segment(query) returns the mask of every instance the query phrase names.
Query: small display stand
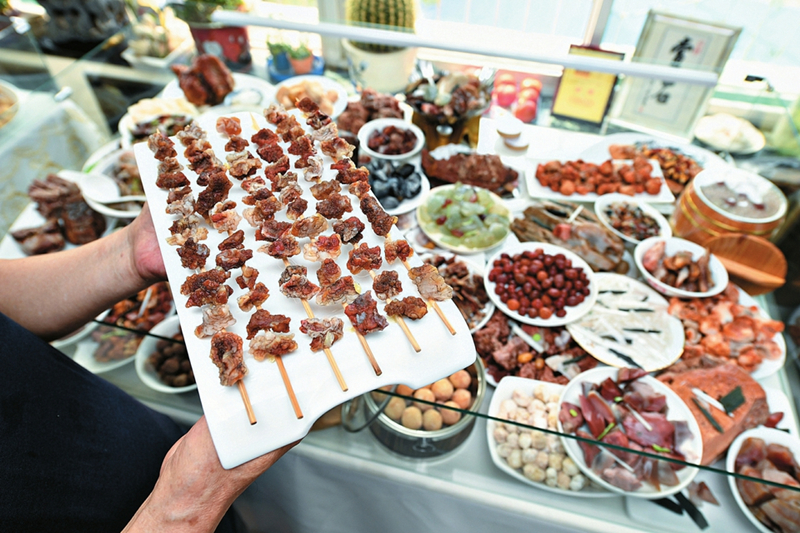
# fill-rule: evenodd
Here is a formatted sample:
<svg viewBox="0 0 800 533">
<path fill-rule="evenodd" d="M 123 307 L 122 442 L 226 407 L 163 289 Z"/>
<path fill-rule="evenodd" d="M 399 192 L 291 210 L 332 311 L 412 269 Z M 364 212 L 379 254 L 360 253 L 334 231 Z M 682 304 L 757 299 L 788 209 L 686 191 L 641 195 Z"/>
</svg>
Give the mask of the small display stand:
<svg viewBox="0 0 800 533">
<path fill-rule="evenodd" d="M 273 61 L 273 57 L 269 57 L 267 61 L 267 67 L 270 80 L 274 83 L 279 83 L 296 75 L 291 66 L 285 70 L 279 70 Z M 325 60 L 320 56 L 314 56 L 311 71 L 305 74 L 316 75 L 322 75 L 324 71 Z"/>
</svg>

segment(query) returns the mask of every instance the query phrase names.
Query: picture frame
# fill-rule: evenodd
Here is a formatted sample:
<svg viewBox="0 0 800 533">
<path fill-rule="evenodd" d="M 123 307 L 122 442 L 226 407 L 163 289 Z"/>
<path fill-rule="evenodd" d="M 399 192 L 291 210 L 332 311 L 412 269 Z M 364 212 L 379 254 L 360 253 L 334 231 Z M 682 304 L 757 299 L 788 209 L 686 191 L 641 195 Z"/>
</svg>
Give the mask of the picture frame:
<svg viewBox="0 0 800 533">
<path fill-rule="evenodd" d="M 609 109 L 618 76 L 614 74 L 579 70 L 571 68 L 565 68 L 558 85 L 553 101 L 551 112 L 552 116 L 563 119 L 573 120 L 597 126 L 601 125 Z M 623 61 L 624 53 L 605 50 L 592 46 L 570 45 L 569 54 Z"/>
<path fill-rule="evenodd" d="M 635 77 L 625 77 L 607 122 L 622 128 L 669 136 L 685 140 L 691 140 L 696 123 L 703 115 L 714 88 L 698 85 Z M 689 68 L 720 73 L 726 63 L 741 32 L 741 28 L 711 23 L 650 10 L 631 61 Z"/>
</svg>

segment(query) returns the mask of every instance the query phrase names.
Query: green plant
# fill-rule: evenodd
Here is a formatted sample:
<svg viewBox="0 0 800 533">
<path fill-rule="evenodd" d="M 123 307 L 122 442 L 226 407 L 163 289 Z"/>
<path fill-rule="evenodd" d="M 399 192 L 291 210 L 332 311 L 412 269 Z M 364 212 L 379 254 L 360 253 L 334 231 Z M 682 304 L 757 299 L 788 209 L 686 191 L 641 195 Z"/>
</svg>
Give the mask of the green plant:
<svg viewBox="0 0 800 533">
<path fill-rule="evenodd" d="M 283 42 L 274 42 L 268 41 L 267 45 L 271 55 L 274 57 L 284 53 L 289 53 L 292 47 L 288 44 Z"/>
<path fill-rule="evenodd" d="M 236 9 L 244 4 L 244 0 L 214 0 L 202 1 L 186 0 L 181 4 L 171 4 L 177 16 L 188 23 L 207 23 L 211 22 L 211 16 L 213 12 L 220 8 L 225 9 Z"/>
<path fill-rule="evenodd" d="M 399 31 L 414 32 L 416 12 L 415 14 L 414 0 L 347 0 L 346 7 L 346 19 L 351 22 L 377 26 L 382 29 L 386 28 Z M 401 48 L 382 45 L 351 41 L 354 46 L 363 50 L 374 52 L 387 52 L 399 50 Z"/>
<path fill-rule="evenodd" d="M 301 44 L 295 48 L 292 48 L 288 51 L 290 58 L 297 60 L 301 60 L 306 58 L 310 56 L 311 52 L 309 48 L 304 44 Z"/>
</svg>

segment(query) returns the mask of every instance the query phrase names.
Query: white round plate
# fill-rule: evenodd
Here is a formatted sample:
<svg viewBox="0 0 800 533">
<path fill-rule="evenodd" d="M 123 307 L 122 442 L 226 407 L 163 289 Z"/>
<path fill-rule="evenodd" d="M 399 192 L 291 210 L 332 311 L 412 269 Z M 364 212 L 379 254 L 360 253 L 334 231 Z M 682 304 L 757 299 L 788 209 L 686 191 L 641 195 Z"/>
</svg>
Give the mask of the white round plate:
<svg viewBox="0 0 800 533">
<path fill-rule="evenodd" d="M 51 342 L 50 344 L 55 348 L 60 349 L 78 342 L 83 339 L 98 327 L 100 325 L 95 321 L 91 321 L 86 324 L 71 334 Z M 97 316 L 95 320 L 103 320 L 110 311 L 110 308 Z"/>
<path fill-rule="evenodd" d="M 397 118 L 379 118 L 368 122 L 361 127 L 357 135 L 361 152 L 373 159 L 393 161 L 397 162 L 410 160 L 420 153 L 425 144 L 425 136 L 421 129 L 413 123 Z M 388 127 L 393 126 L 399 129 L 405 130 L 409 130 L 416 136 L 416 142 L 413 148 L 406 153 L 393 155 L 378 153 L 369 148 L 368 143 L 370 138 L 374 132 Z"/>
<path fill-rule="evenodd" d="M 291 87 L 305 81 L 317 82 L 326 90 L 335 90 L 338 95 L 337 101 L 333 103 L 333 112 L 330 118 L 334 119 L 340 115 L 346 108 L 348 100 L 348 94 L 346 89 L 339 83 L 325 76 L 313 75 L 302 75 L 289 78 L 279 83 L 275 87 L 275 93 L 282 87 Z M 275 95 L 274 93 L 271 101 L 275 101 Z"/>
<path fill-rule="evenodd" d="M 658 292 L 667 296 L 676 296 L 682 298 L 702 298 L 716 295 L 724 291 L 728 284 L 728 272 L 714 254 L 710 254 L 709 267 L 714 284 L 707 292 L 692 292 L 676 288 L 659 281 L 642 266 L 642 259 L 646 252 L 659 241 L 666 241 L 665 256 L 674 256 L 677 252 L 686 250 L 692 253 L 695 261 L 707 251 L 704 247 L 693 242 L 675 237 L 652 237 L 640 242 L 634 250 L 634 259 L 637 267 L 645 281 Z"/>
<path fill-rule="evenodd" d="M 441 248 L 462 254 L 474 254 L 495 248 L 503 243 L 511 232 L 509 227 L 504 238 L 493 243 L 489 246 L 480 248 L 470 248 L 462 245 L 454 246 L 447 243 L 442 240 L 443 234 L 435 230 L 434 226 L 425 223 L 422 219 L 425 215 L 421 215 L 421 211 L 432 196 L 438 192 L 455 188 L 457 184 L 449 184 L 436 187 L 430 190 L 427 195 L 421 198 L 420 202 L 416 209 L 418 223 L 421 231 L 432 241 Z M 511 214 L 500 197 L 491 191 L 486 190 L 496 205 L 502 207 L 510 227 L 511 219 Z"/>
<path fill-rule="evenodd" d="M 226 101 L 230 99 L 232 106 L 236 104 L 267 107 L 274 99 L 277 88 L 266 80 L 253 75 L 237 73 L 232 73 L 234 81 L 234 91 L 226 97 Z M 172 79 L 164 88 L 159 96 L 161 98 L 185 98 L 184 92 L 181 89 L 177 79 Z M 261 97 L 260 101 L 250 100 L 249 93 L 259 93 Z M 242 103 L 237 100 L 237 94 L 241 95 Z"/>
<path fill-rule="evenodd" d="M 621 203 L 640 208 L 644 214 L 653 218 L 659 227 L 659 236 L 664 237 L 672 237 L 672 230 L 670 225 L 666 218 L 656 209 L 646 202 L 629 196 L 616 193 L 612 193 L 598 197 L 594 205 L 594 210 L 597 217 L 603 226 L 617 236 L 621 238 L 626 245 L 632 250 L 640 241 L 613 228 L 605 212 L 606 208 L 613 204 Z"/>
<path fill-rule="evenodd" d="M 695 127 L 694 134 L 696 138 L 712 148 L 742 155 L 748 155 L 756 153 L 766 146 L 765 135 L 748 120 L 725 113 L 718 113 L 713 115 L 708 115 L 701 118 Z"/>
<path fill-rule="evenodd" d="M 759 426 L 741 433 L 730 445 L 726 459 L 726 471 L 735 473 L 735 462 L 742 445 L 747 438 L 760 438 L 767 444 L 777 444 L 788 447 L 796 459 L 800 459 L 800 439 L 781 430 Z M 727 476 L 730 489 L 735 500 L 746 517 L 761 533 L 775 533 L 756 518 L 749 509 L 742 498 L 737 485 L 737 478 L 733 476 Z"/>
<path fill-rule="evenodd" d="M 138 209 L 128 210 L 121 210 L 112 208 L 91 198 L 88 194 L 83 193 L 84 200 L 92 209 L 105 216 L 116 218 L 131 219 L 136 217 L 141 211 L 143 203 L 136 202 Z M 110 174 L 102 173 L 98 171 L 91 173 L 80 172 L 76 171 L 63 170 L 58 173 L 59 176 L 77 183 L 81 187 L 85 187 L 89 182 L 86 177 L 95 175 L 102 181 L 106 181 L 115 187 L 117 186 Z M 120 150 L 119 153 L 126 151 Z"/>
<path fill-rule="evenodd" d="M 780 333 L 776 333 L 772 340 L 778 345 L 781 351 L 781 356 L 776 359 L 764 359 L 760 365 L 750 374 L 753 379 L 760 380 L 770 376 L 778 372 L 784 366 L 787 355 L 787 345 L 784 336 Z M 769 314 L 759 304 L 755 299 L 739 287 L 739 304 L 746 306 L 756 306 L 759 310 L 761 315 L 766 318 L 770 318 Z"/>
<path fill-rule="evenodd" d="M 585 160 L 595 162 L 602 162 L 611 158 L 608 147 L 615 144 L 624 145 L 646 144 L 652 148 L 669 148 L 693 159 L 703 168 L 713 168 L 722 166 L 729 167 L 730 165 L 717 155 L 709 150 L 687 143 L 681 143 L 640 133 L 618 133 L 602 137 L 599 142 L 583 151 L 578 157 Z"/>
<path fill-rule="evenodd" d="M 90 338 L 77 343 L 73 358 L 76 362 L 94 374 L 99 374 L 107 372 L 128 364 L 134 361 L 134 354 L 124 359 L 106 362 L 97 361 L 94 356 L 99 344 Z M 133 332 L 129 335 L 135 335 Z"/>
<path fill-rule="evenodd" d="M 677 485 L 657 491 L 648 482 L 643 482 L 641 487 L 635 491 L 625 491 L 607 482 L 585 463 L 583 452 L 577 440 L 562 435 L 561 439 L 568 455 L 587 477 L 602 487 L 619 494 L 636 498 L 656 499 L 671 495 L 681 491 L 687 487 L 698 473 L 698 468 L 685 467 L 675 473 L 680 481 Z M 689 443 L 691 452 L 695 457 L 687 457 L 687 462 L 699 463 L 702 456 L 703 445 L 699 427 L 692 413 L 680 397 L 667 386 L 651 376 L 647 375 L 639 379 L 667 397 L 668 421 L 686 421 L 693 437 Z M 597 367 L 578 375 L 566 385 L 561 397 L 561 402 L 568 402 L 575 405 L 580 405 L 579 397 L 582 393 L 582 382 L 598 384 L 608 378 L 616 381 L 618 369 L 610 367 Z M 559 418 L 558 427 L 559 432 L 564 433 L 562 424 Z"/>
<path fill-rule="evenodd" d="M 465 264 L 470 274 L 484 277 L 485 266 L 481 266 L 476 262 L 464 257 L 448 253 L 441 254 L 429 253 L 425 254 L 420 254 L 420 258 L 423 262 L 427 262 L 427 260 L 440 255 L 447 257 L 455 257 L 456 260 Z M 484 305 L 484 316 L 474 327 L 470 329 L 470 334 L 474 333 L 486 325 L 493 314 L 496 308 L 491 299 Z"/>
<path fill-rule="evenodd" d="M 556 487 L 551 487 L 542 482 L 535 482 L 525 477 L 519 469 L 512 468 L 497 452 L 497 444 L 493 435 L 494 430 L 499 422 L 489 419 L 486 425 L 489 451 L 493 462 L 501 471 L 522 482 L 540 489 L 564 495 L 586 498 L 599 498 L 616 497 L 615 493 L 609 491 L 590 484 L 581 491 L 566 490 Z M 496 417 L 504 400 L 511 399 L 514 391 L 518 390 L 532 397 L 534 392 L 541 384 L 545 386 L 547 395 L 562 393 L 564 386 L 559 384 L 511 376 L 506 376 L 497 384 L 490 403 L 487 414 L 492 417 Z"/>
<path fill-rule="evenodd" d="M 635 362 L 647 372 L 653 372 L 668 367 L 680 358 L 684 350 L 685 334 L 681 320 L 667 313 L 668 301 L 650 287 L 628 276 L 614 273 L 594 273 L 593 280 L 598 289 L 598 300 L 602 301 L 604 290 L 636 290 L 639 294 L 644 293 L 648 304 L 653 304 L 664 309 L 653 313 L 638 313 L 640 317 L 646 319 L 664 318 L 661 323 L 653 323 L 649 325 L 649 329 L 662 330 L 663 322 L 667 324 L 667 337 L 669 341 L 666 353 L 659 354 L 661 358 L 657 360 L 647 360 L 645 352 L 640 352 L 641 358 L 634 358 Z M 630 366 L 612 352 L 605 346 L 596 344 L 581 331 L 573 326 L 580 326 L 580 321 L 586 319 L 601 305 L 599 303 L 581 319 L 565 326 L 577 344 L 593 357 L 610 366 L 617 367 L 626 367 Z M 631 347 L 636 352 L 636 344 Z"/>
<path fill-rule="evenodd" d="M 594 273 L 586 262 L 576 254 L 564 248 L 549 243 L 528 242 L 506 247 L 500 250 L 487 260 L 484 281 L 487 293 L 495 305 L 505 314 L 513 319 L 526 324 L 549 327 L 563 326 L 578 319 L 588 313 L 596 301 L 598 292 L 597 284 L 594 279 Z M 496 284 L 488 279 L 494 263 L 503 253 L 513 256 L 526 251 L 532 251 L 543 248 L 544 253 L 552 255 L 561 254 L 572 261 L 573 268 L 582 268 L 586 273 L 591 293 L 579 305 L 565 308 L 567 312 L 564 317 L 558 317 L 554 314 L 548 319 L 534 318 L 523 316 L 508 308 L 494 291 Z"/>
<path fill-rule="evenodd" d="M 149 356 L 156 351 L 156 344 L 161 340 L 149 335 L 144 337 L 143 341 L 139 346 L 135 355 L 135 366 L 137 374 L 144 384 L 153 389 L 159 392 L 174 394 L 186 392 L 198 389 L 196 384 L 189 385 L 182 387 L 173 387 L 166 384 L 161 380 L 152 365 L 148 363 Z M 150 331 L 150 333 L 164 337 L 171 338 L 180 331 L 180 318 L 176 315 L 167 318 L 153 327 Z"/>
<path fill-rule="evenodd" d="M 12 238 L 11 233 L 22 229 L 41 226 L 46 222 L 45 218 L 36 210 L 36 204 L 31 201 L 23 210 L 17 218 L 12 224 L 8 232 L 0 241 L 0 259 L 15 259 L 28 257 L 23 251 L 19 243 Z M 106 228 L 102 236 L 108 235 L 115 230 L 117 223 L 117 219 L 112 217 L 105 216 Z M 79 246 L 68 242 L 65 243 L 64 251 Z"/>
</svg>

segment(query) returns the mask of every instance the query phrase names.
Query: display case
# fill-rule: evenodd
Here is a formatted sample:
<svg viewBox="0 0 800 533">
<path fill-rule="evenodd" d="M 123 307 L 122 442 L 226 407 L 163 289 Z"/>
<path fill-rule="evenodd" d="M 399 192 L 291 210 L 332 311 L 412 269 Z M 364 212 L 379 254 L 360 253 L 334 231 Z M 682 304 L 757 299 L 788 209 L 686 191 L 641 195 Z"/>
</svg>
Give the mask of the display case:
<svg viewBox="0 0 800 533">
<path fill-rule="evenodd" d="M 435 158 L 426 150 L 410 169 L 429 185 L 410 209 L 400 212 L 397 230 L 424 259 L 438 265 L 463 299 L 469 290 L 484 292 L 471 333 L 478 361 L 423 388 L 389 387 L 350 399 L 326 415 L 296 449 L 237 502 L 251 524 L 278 522 L 300 532 L 328 519 L 349 530 L 399 531 L 442 523 L 470 530 L 477 522 L 517 529 L 534 526 L 556 531 L 767 531 L 755 516 L 775 511 L 764 503 L 794 501 L 798 484 L 792 463 L 774 456 L 772 470 L 738 452 L 753 450 L 758 438 L 800 454 L 795 390 L 798 380 L 796 332 L 800 299 L 795 290 L 800 258 L 792 245 L 796 240 L 798 158 L 784 147 L 797 137 L 793 95 L 779 94 L 761 79 L 744 91 L 719 84 L 707 103 L 710 112 L 734 110 L 763 133 L 765 144 L 755 150 L 725 149 L 713 134 L 693 141 L 572 122 L 549 116 L 552 80 L 545 80 L 538 118 L 508 128 L 509 108 L 499 105 L 488 74 L 486 108 L 473 130 L 471 142 Z M 745 169 L 772 181 L 786 198 L 784 221 L 771 239 L 788 264 L 783 287 L 757 296 L 727 291 L 711 300 L 679 300 L 644 273 L 645 253 L 605 229 L 612 215 L 595 206 L 595 197 L 545 183 L 543 165 L 580 160 L 601 166 L 619 146 L 627 147 L 631 158 L 651 159 L 648 177 L 670 192 L 671 201 L 654 203 L 655 212 L 669 220 L 691 178 L 670 169 L 675 160 L 691 159 L 705 169 Z M 121 59 L 134 32 L 129 28 L 77 61 L 41 55 L 29 30 L 17 21 L 0 33 L 0 79 L 13 85 L 17 99 L 0 118 L 0 154 L 13 154 L 28 139 L 21 164 L 0 169 L 2 211 L 0 257 L 8 260 L 25 254 L 8 232 L 39 223 L 25 193 L 31 181 L 58 169 L 114 173 L 122 163 L 117 126 L 132 104 L 160 94 L 168 86 L 182 94 L 171 71 Z M 175 392 L 163 380 L 175 380 L 175 372 L 157 372 L 153 366 L 165 352 L 185 315 L 174 313 L 174 303 L 158 309 L 160 323 L 138 332 L 136 324 L 116 328 L 102 315 L 80 332 L 54 344 L 68 356 L 155 409 L 189 425 L 204 415 L 198 390 Z M 448 178 L 434 162 L 494 155 L 512 178 L 494 189 L 511 225 L 500 242 L 466 255 L 426 237 L 415 214 Z M 249 76 L 268 86 L 264 47 L 253 49 Z M 446 342 L 410 355 L 419 366 L 449 355 Z M 109 362 L 103 343 L 116 336 L 136 346 Z M 129 299 L 127 310 L 153 308 L 154 288 Z M 237 108 L 204 108 L 205 125 Z M 627 157 L 610 163 L 603 176 L 623 175 Z M 580 317 L 573 313 L 583 302 L 606 309 Z M 458 64 L 454 56 L 449 64 L 431 62 L 434 76 Z M 370 522 L 353 511 L 355 501 L 370 507 Z M 545 242 L 569 248 L 545 259 Z M 541 306 L 567 322 L 553 328 Z M 442 327 L 431 306 L 424 327 Z M 131 218 L 109 216 L 109 231 Z M 194 364 L 211 365 L 204 354 L 189 354 Z M 488 73 L 478 61 L 464 67 L 464 71 Z M 633 188 L 631 199 L 647 203 L 646 193 Z M 512 71 L 514 84 L 535 76 Z M 709 281 L 726 284 L 715 270 Z M 769 317 L 790 327 L 785 334 Z M 190 56 L 176 57 L 175 62 L 189 64 Z M 446 270 L 451 262 L 463 262 L 463 267 Z M 774 494 L 751 497 L 759 489 Z M 284 397 L 275 409 L 290 405 Z M 41 136 L 45 145 L 28 142 Z"/>
</svg>

